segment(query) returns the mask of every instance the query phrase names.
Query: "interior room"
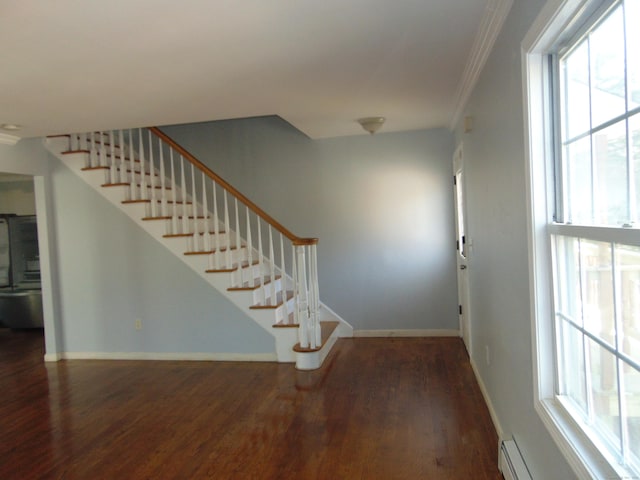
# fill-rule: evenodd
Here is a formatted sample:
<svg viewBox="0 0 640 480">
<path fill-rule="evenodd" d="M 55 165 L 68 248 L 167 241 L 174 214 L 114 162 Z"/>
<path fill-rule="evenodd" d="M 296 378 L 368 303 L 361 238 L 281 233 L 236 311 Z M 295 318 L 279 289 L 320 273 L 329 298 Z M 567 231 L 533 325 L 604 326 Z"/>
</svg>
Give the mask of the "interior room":
<svg viewBox="0 0 640 480">
<path fill-rule="evenodd" d="M 640 234 L 640 66 L 633 49 L 640 45 L 640 3 L 636 0 L 448 0 L 392 3 L 381 0 L 306 2 L 97 2 L 81 6 L 66 0 L 45 4 L 21 1 L 2 9 L 0 35 L 7 47 L 0 91 L 0 384 L 5 400 L 0 406 L 0 478 L 365 478 L 592 479 L 635 478 L 640 475 Z"/>
</svg>

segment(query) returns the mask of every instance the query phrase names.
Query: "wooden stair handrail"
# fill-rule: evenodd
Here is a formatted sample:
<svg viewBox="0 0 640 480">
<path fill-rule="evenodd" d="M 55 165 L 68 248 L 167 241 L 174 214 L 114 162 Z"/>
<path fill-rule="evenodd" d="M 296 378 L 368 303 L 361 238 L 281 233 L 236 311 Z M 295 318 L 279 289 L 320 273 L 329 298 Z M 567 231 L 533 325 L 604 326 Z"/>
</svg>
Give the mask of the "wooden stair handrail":
<svg viewBox="0 0 640 480">
<path fill-rule="evenodd" d="M 165 142 L 217 183 L 231 193 L 252 211 L 285 236 L 295 245 L 316 245 L 318 242 L 318 238 L 304 238 L 296 236 L 264 211 L 234 187 L 211 170 L 194 156 L 157 127 L 148 127 L 148 130 Z"/>
</svg>

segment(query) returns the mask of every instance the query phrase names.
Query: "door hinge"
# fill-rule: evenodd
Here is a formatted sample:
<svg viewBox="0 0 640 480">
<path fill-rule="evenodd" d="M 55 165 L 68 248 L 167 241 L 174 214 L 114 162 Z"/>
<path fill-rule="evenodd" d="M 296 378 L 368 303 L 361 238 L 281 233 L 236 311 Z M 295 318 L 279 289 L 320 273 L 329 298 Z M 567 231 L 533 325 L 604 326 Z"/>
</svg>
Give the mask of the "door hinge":
<svg viewBox="0 0 640 480">
<path fill-rule="evenodd" d="M 459 305 L 459 315 L 462 315 L 463 310 L 462 305 Z"/>
<path fill-rule="evenodd" d="M 453 182 L 454 186 L 457 185 L 457 178 L 455 174 L 453 177 Z"/>
</svg>

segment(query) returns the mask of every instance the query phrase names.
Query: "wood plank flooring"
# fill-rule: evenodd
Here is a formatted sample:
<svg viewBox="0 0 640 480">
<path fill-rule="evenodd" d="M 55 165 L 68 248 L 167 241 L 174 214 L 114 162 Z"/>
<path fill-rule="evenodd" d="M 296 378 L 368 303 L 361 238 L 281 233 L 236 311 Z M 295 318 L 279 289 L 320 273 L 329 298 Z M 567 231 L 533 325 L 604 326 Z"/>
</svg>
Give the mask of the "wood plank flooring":
<svg viewBox="0 0 640 480">
<path fill-rule="evenodd" d="M 304 479 L 448 479 L 501 480 L 497 467 L 497 437 L 461 341 L 456 338 L 340 339 L 320 371 L 297 372 L 292 365 L 268 363 L 187 362 L 73 361 L 44 364 L 42 333 L 0 329 L 0 479 Z"/>
</svg>

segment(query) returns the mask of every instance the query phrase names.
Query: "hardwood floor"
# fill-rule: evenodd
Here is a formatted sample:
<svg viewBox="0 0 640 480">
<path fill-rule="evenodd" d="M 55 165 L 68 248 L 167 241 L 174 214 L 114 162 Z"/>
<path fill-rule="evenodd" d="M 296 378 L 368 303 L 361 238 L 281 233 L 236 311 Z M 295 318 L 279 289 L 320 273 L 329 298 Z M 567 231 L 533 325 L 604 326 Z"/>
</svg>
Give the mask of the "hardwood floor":
<svg viewBox="0 0 640 480">
<path fill-rule="evenodd" d="M 497 469 L 497 437 L 461 341 L 455 338 L 341 339 L 321 370 L 310 372 L 296 371 L 292 365 L 270 363 L 87 361 L 68 361 L 44 364 L 42 333 L 0 329 L 0 479 L 304 479 L 502 479 Z"/>
</svg>

